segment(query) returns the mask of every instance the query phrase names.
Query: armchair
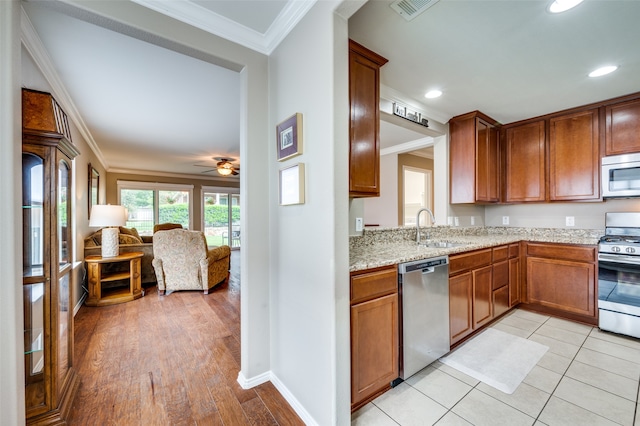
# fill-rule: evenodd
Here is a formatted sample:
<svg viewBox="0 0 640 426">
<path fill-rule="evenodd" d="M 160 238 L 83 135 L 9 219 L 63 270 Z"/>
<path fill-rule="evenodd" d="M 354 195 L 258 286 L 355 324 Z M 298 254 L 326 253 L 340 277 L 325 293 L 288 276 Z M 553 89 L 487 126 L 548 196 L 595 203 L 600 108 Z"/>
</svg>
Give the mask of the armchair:
<svg viewBox="0 0 640 426">
<path fill-rule="evenodd" d="M 153 246 L 154 258 L 152 262 L 157 278 L 159 294 L 163 295 L 166 291 L 183 290 L 203 290 L 204 294 L 208 294 L 210 289 L 228 279 L 230 266 L 230 249 L 227 245 L 208 249 L 204 233 L 200 231 L 192 231 L 181 229 L 174 229 L 155 233 L 153 237 Z"/>
</svg>

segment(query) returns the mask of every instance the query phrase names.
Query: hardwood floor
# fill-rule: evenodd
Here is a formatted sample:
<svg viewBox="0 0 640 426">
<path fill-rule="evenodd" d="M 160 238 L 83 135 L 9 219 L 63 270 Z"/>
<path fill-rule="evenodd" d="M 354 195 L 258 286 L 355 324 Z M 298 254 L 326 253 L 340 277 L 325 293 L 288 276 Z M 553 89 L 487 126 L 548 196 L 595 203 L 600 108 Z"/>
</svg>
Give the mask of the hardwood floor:
<svg viewBox="0 0 640 426">
<path fill-rule="evenodd" d="M 75 363 L 81 382 L 70 413 L 69 424 L 78 425 L 303 425 L 302 421 L 270 382 L 248 390 L 243 390 L 237 382 L 240 363 L 240 291 L 239 252 L 232 252 L 232 273 L 228 284 L 217 287 L 208 295 L 190 291 L 175 292 L 165 296 L 159 296 L 156 287 L 151 287 L 143 298 L 123 304 L 101 307 L 82 307 L 75 318 Z"/>
</svg>

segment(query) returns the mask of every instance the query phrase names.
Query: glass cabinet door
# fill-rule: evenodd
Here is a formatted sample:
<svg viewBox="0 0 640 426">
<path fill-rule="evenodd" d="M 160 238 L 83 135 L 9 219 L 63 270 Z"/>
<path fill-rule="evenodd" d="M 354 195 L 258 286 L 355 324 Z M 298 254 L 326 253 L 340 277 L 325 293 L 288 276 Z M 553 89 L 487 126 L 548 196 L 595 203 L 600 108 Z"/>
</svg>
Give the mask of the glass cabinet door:
<svg viewBox="0 0 640 426">
<path fill-rule="evenodd" d="M 46 405 L 44 375 L 46 356 L 46 329 L 45 316 L 47 308 L 47 287 L 48 280 L 45 276 L 45 263 L 48 259 L 44 252 L 46 235 L 45 225 L 44 174 L 44 156 L 37 155 L 32 153 L 22 153 L 22 159 L 23 165 L 22 169 L 23 195 L 22 205 L 23 219 L 23 282 L 24 307 L 24 337 L 26 404 L 27 410 L 37 409 Z"/>
<path fill-rule="evenodd" d="M 57 226 L 59 265 L 57 293 L 58 304 L 57 309 L 57 360 L 57 394 L 61 395 L 64 379 L 71 365 L 71 356 L 70 352 L 72 335 L 69 307 L 71 302 L 70 297 L 70 275 L 71 271 L 70 256 L 70 229 L 71 207 L 68 197 L 70 196 L 70 167 L 66 159 L 58 160 L 57 208 Z"/>
</svg>

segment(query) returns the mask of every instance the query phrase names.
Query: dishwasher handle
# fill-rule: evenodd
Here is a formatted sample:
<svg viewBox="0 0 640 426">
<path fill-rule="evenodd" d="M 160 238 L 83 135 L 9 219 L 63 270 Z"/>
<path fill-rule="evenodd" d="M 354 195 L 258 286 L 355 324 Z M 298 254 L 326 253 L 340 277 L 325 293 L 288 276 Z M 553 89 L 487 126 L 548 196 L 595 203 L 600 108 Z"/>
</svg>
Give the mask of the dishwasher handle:
<svg viewBox="0 0 640 426">
<path fill-rule="evenodd" d="M 423 273 L 427 273 L 434 272 L 436 267 L 445 266 L 449 264 L 448 256 L 439 256 L 441 257 L 430 258 L 411 262 L 403 263 L 398 265 L 398 271 L 401 275 L 406 274 L 412 272 L 423 271 Z"/>
<path fill-rule="evenodd" d="M 429 274 L 435 272 L 435 267 L 428 267 L 421 270 L 423 275 Z"/>
</svg>

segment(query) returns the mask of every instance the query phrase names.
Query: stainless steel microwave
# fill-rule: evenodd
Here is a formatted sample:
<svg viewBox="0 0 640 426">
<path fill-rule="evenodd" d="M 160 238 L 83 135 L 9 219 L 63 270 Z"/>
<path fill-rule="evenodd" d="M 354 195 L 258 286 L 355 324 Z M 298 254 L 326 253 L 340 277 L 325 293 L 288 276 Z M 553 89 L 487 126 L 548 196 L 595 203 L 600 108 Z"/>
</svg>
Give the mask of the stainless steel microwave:
<svg viewBox="0 0 640 426">
<path fill-rule="evenodd" d="M 640 197 L 640 153 L 628 154 L 613 156 L 602 157 L 602 171 L 601 175 L 602 183 L 602 194 L 603 198 L 612 198 L 619 197 L 623 198 L 636 197 Z"/>
</svg>

